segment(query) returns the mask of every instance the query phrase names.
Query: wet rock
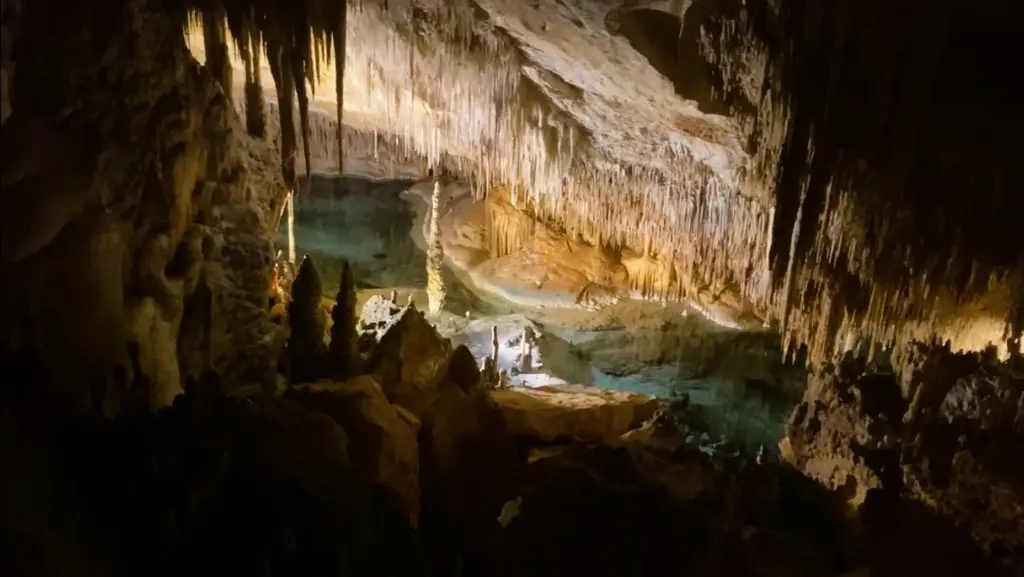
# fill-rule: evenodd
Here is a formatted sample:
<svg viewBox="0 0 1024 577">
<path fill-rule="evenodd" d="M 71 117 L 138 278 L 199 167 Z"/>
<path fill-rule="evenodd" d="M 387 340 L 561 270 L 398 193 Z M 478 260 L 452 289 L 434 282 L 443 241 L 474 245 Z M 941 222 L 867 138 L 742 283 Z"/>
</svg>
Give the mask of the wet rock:
<svg viewBox="0 0 1024 577">
<path fill-rule="evenodd" d="M 400 495 L 408 511 L 413 525 L 417 523 L 420 511 L 419 468 L 419 448 L 417 438 L 420 426 L 419 420 L 405 409 L 390 403 L 379 386 L 371 377 L 363 376 L 341 383 L 318 383 L 302 386 L 287 394 L 310 410 L 328 415 L 345 430 L 349 438 L 349 454 L 354 464 L 376 476 Z"/>
<path fill-rule="evenodd" d="M 594 388 L 574 387 L 539 387 L 496 390 L 491 393 L 513 432 L 546 441 L 565 439 L 612 442 L 631 429 L 638 427 L 653 416 L 659 406 L 658 400 L 644 395 L 623 393 Z"/>
<path fill-rule="evenodd" d="M 862 505 L 874 492 L 904 495 L 937 512 L 941 517 L 970 531 L 980 544 L 994 551 L 1024 547 L 1024 472 L 1008 464 L 1024 462 L 1024 433 L 1013 425 L 1024 380 L 1010 372 L 1008 364 L 973 354 L 957 354 L 942 346 L 919 344 L 911 346 L 896 366 L 896 374 L 870 374 L 863 363 L 849 356 L 833 371 L 822 371 L 814 375 L 802 404 L 795 410 L 782 445 L 783 453 L 804 473 L 829 487 L 842 490 L 855 505 Z"/>
</svg>

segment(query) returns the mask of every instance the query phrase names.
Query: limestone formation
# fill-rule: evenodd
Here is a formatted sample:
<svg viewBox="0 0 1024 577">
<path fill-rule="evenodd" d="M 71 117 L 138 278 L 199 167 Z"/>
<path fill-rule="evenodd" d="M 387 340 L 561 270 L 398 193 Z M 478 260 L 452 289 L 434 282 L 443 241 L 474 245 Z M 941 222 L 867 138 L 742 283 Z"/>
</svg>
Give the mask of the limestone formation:
<svg viewBox="0 0 1024 577">
<path fill-rule="evenodd" d="M 490 357 L 495 366 L 498 365 L 500 349 L 500 344 L 498 336 L 498 329 L 497 325 L 492 325 L 491 332 L 491 353 Z"/>
<path fill-rule="evenodd" d="M 276 173 L 260 169 L 274 162 L 269 148 L 247 137 L 218 83 L 196 65 L 181 41 L 180 29 L 164 16 L 146 10 L 147 3 L 135 1 L 116 8 L 118 22 L 135 22 L 132 27 L 105 30 L 93 52 L 63 40 L 35 47 L 35 29 L 20 27 L 51 8 L 42 5 L 13 19 L 9 3 L 4 6 L 4 57 L 7 64 L 17 37 L 31 56 L 20 70 L 46 70 L 46 75 L 12 77 L 15 68 L 4 64 L 5 99 L 15 93 L 24 105 L 4 123 L 4 146 L 18 155 L 4 155 L 3 222 L 4 309 L 33 311 L 34 336 L 57 381 L 90 380 L 119 366 L 127 367 L 126 343 L 138 345 L 138 364 L 151 388 L 150 401 L 155 409 L 166 405 L 181 391 L 181 380 L 213 366 L 229 388 L 257 381 L 272 380 L 281 340 L 265 309 L 271 246 L 266 234 L 269 219 L 265 207 L 280 203 L 284 190 Z M 50 32 L 91 26 L 96 15 L 75 13 Z M 38 107 L 38 94 L 61 94 L 52 107 Z M 76 111 L 67 123 L 55 120 L 56 109 Z M 9 273 L 16 262 L 19 274 Z"/>
<path fill-rule="evenodd" d="M 287 307 L 290 332 L 287 345 L 289 378 L 290 383 L 294 384 L 311 382 L 324 375 L 326 355 L 326 348 L 324 344 L 325 320 L 321 306 L 322 294 L 322 283 L 311 258 L 308 255 L 304 257 L 292 286 L 291 299 Z"/>
<path fill-rule="evenodd" d="M 404 308 L 391 312 L 391 303 L 380 297 L 381 309 L 386 305 L 388 312 L 387 320 L 378 320 L 369 334 L 373 334 L 373 340 L 369 347 L 366 371 L 374 375 L 390 400 L 419 416 L 429 407 L 438 393 L 437 377 L 452 351 L 451 343 L 439 335 L 423 313 L 413 308 Z M 367 325 L 369 300 L 360 322 L 363 327 Z"/>
<path fill-rule="evenodd" d="M 1024 127 L 1013 76 L 1017 17 L 986 2 L 636 2 L 591 0 L 348 2 L 141 0 L 64 3 L 8 0 L 2 6 L 3 142 L 0 357 L 14 371 L 0 396 L 5 574 L 442 575 L 990 575 L 1020 568 L 1024 400 L 1018 343 L 1024 322 L 1024 245 L 1018 137 Z M 542 232 L 593 257 L 642 298 L 659 300 L 734 294 L 779 330 L 787 351 L 804 347 L 815 372 L 780 449 L 792 468 L 656 440 L 667 421 L 649 418 L 643 434 L 611 435 L 635 424 L 651 407 L 638 400 L 628 421 L 612 404 L 558 391 L 490 391 L 474 385 L 466 350 L 453 350 L 420 312 L 379 297 L 359 323 L 368 358 L 362 378 L 274 393 L 282 334 L 267 315 L 273 233 L 296 186 L 299 149 L 308 175 L 316 155 L 331 159 L 341 175 L 353 141 L 363 149 L 389 149 L 464 179 L 478 199 L 493 194 L 482 242 L 490 256 L 510 257 Z M 307 260 L 293 287 L 288 355 L 293 383 L 324 377 L 320 283 Z M 587 306 L 620 298 L 608 283 L 585 276 L 565 298 Z M 826 505 L 838 494 L 857 506 L 853 521 Z M 501 388 L 497 335 L 485 374 Z M 938 334 L 951 346 L 911 344 Z M 244 100 L 245 125 L 229 99 Z M 520 514 L 497 519 L 510 501 Z M 348 293 L 339 312 L 352 316 Z M 187 54 L 187 40 L 206 69 Z"/>
<path fill-rule="evenodd" d="M 979 542 L 994 551 L 1018 550 L 1024 543 L 1024 475 L 1007 464 L 1024 462 L 1024 431 L 1019 427 L 1020 397 L 1024 392 L 1024 381 L 996 358 L 972 354 L 957 354 L 942 345 L 916 344 L 894 363 L 896 374 L 868 372 L 864 361 L 850 355 L 833 371 L 823 369 L 813 375 L 803 403 L 794 411 L 782 446 L 783 454 L 807 475 L 829 487 L 843 490 L 855 508 L 886 494 L 901 494 L 920 502 L 968 528 Z"/>
<path fill-rule="evenodd" d="M 912 142 L 945 142 L 942 118 L 957 116 L 963 108 L 955 97 L 939 104 L 943 111 L 920 121 L 900 115 L 900 130 L 870 131 L 888 121 L 888 106 L 863 107 L 855 104 L 874 97 L 872 73 L 898 61 L 905 70 L 920 53 L 885 44 L 867 50 L 873 66 L 851 66 L 841 45 L 831 46 L 819 62 L 836 70 L 832 107 L 814 108 L 826 99 L 811 79 L 821 75 L 810 56 L 822 51 L 814 35 L 801 34 L 799 22 L 825 20 L 868 30 L 903 23 L 938 46 L 947 29 L 928 25 L 952 0 L 919 8 L 915 18 L 857 4 L 854 18 L 837 6 L 803 17 L 764 20 L 764 8 L 740 3 L 706 8 L 683 2 L 681 10 L 573 2 L 570 10 L 548 2 L 527 5 L 499 2 L 483 10 L 463 0 L 404 10 L 364 3 L 350 11 L 345 3 L 314 4 L 284 16 L 254 11 L 252 23 L 271 54 L 270 68 L 276 72 L 285 180 L 293 182 L 296 142 L 328 152 L 341 163 L 345 129 L 310 130 L 307 88 L 337 94 L 337 121 L 347 100 L 364 112 L 363 127 L 386 142 L 401 134 L 404 147 L 435 167 L 446 163 L 471 180 L 478 196 L 504 189 L 523 222 L 497 221 L 488 230 L 497 256 L 517 248 L 537 221 L 550 222 L 598 247 L 630 250 L 652 265 L 629 279 L 638 291 L 655 299 L 680 298 L 688 284 L 729 285 L 764 316 L 780 323 L 786 347 L 808 344 L 808 359 L 824 362 L 847 337 L 902 344 L 938 333 L 966 350 L 1004 342 L 1001 325 L 1010 320 L 1020 331 L 1012 303 L 1021 282 L 1023 245 L 1000 237 L 1013 228 L 1006 219 L 1023 211 L 1016 197 L 995 192 L 1005 185 L 972 160 L 985 153 L 960 154 L 946 144 L 925 150 L 922 171 L 909 171 L 909 157 L 890 164 L 878 150 L 908 149 L 894 134 L 936 134 Z M 692 94 L 679 70 L 659 68 L 670 55 L 649 51 L 653 13 L 700 55 L 692 73 L 709 78 L 708 94 Z M 992 240 L 970 249 L 927 251 L 916 239 L 928 237 L 943 245 L 953 229 Z M 987 190 L 1001 200 L 973 216 L 958 208 L 977 178 L 991 183 Z M 912 83 L 893 90 L 907 102 L 938 90 L 939 75 L 924 73 Z M 946 182 L 951 190 L 937 201 L 948 221 L 930 219 L 934 181 Z M 1014 245 L 992 262 L 981 247 L 1005 244 Z M 978 61 L 992 56 L 979 41 L 966 50 Z M 281 30 L 300 30 L 292 47 L 280 44 Z M 872 214 L 912 215 L 912 227 Z M 789 33 L 805 39 L 788 50 L 780 39 Z M 840 170 L 843 178 L 810 177 L 816 165 L 824 174 Z M 985 150 L 994 133 L 970 145 L 972 151 Z M 1005 158 L 999 157 L 997 173 L 1015 174 Z M 367 79 L 340 91 L 345 75 Z M 296 130 L 292 92 L 298 97 L 300 127 Z M 227 20 L 247 13 L 232 3 Z M 900 272 L 913 261 L 913 280 Z M 786 82 L 767 82 L 773 74 L 786 76 Z M 252 55 L 237 68 L 253 66 Z M 336 59 L 333 75 L 325 65 Z"/>
<path fill-rule="evenodd" d="M 329 347 L 328 364 L 328 371 L 333 378 L 340 379 L 357 374 L 361 360 L 359 353 L 359 339 L 357 331 L 356 302 L 356 292 L 355 281 L 351 266 L 348 262 L 343 261 L 339 289 L 332 312 L 331 338 Z"/>
<path fill-rule="evenodd" d="M 428 300 L 428 310 L 430 314 L 436 316 L 443 309 L 446 293 L 442 274 L 443 270 L 444 258 L 439 221 L 440 217 L 440 201 L 441 189 L 439 181 L 435 181 L 431 198 L 430 205 L 427 263 L 427 285 L 426 289 Z"/>
</svg>

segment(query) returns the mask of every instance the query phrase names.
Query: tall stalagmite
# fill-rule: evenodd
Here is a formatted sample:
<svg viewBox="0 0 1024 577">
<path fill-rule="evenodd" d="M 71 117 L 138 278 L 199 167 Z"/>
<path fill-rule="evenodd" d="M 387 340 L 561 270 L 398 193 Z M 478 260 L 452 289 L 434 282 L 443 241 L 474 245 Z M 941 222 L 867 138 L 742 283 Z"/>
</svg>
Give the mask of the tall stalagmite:
<svg viewBox="0 0 1024 577">
<path fill-rule="evenodd" d="M 429 226 L 427 264 L 427 282 L 428 312 L 433 315 L 437 315 L 443 308 L 446 297 L 446 291 L 442 276 L 444 256 L 439 223 L 440 215 L 440 203 L 441 189 L 439 181 L 435 181 L 431 198 L 431 208 Z"/>
<path fill-rule="evenodd" d="M 322 294 L 322 283 L 311 259 L 307 254 L 303 260 L 292 286 L 291 301 L 288 306 L 288 319 L 291 332 L 288 340 L 289 382 L 295 384 L 310 382 L 322 376 L 325 353 L 324 339 L 325 319 L 321 306 Z"/>
<path fill-rule="evenodd" d="M 294 206 L 295 198 L 295 193 L 293 189 L 287 195 L 285 207 L 287 219 L 287 238 L 288 262 L 294 267 L 296 260 L 295 220 L 295 210 Z"/>
<path fill-rule="evenodd" d="M 329 346 L 328 369 L 331 377 L 337 379 L 347 378 L 357 373 L 359 360 L 358 337 L 356 329 L 357 318 L 356 307 L 356 292 L 355 281 L 351 266 L 347 261 L 343 261 L 339 287 L 332 313 L 331 341 Z M 394 297 L 390 300 L 394 304 Z"/>
</svg>

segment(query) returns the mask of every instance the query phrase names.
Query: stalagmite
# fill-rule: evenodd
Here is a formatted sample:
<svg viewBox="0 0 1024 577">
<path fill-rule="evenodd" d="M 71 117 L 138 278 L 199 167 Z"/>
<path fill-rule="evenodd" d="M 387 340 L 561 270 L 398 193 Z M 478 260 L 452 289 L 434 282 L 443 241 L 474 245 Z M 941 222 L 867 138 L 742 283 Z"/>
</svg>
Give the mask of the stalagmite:
<svg viewBox="0 0 1024 577">
<path fill-rule="evenodd" d="M 492 331 L 491 329 L 492 336 L 491 341 L 492 347 L 491 358 L 496 368 L 499 358 L 499 348 L 498 329 L 496 325 L 492 325 Z"/>
<path fill-rule="evenodd" d="M 288 261 L 294 266 L 296 259 L 295 223 L 294 202 L 294 191 L 290 191 L 286 200 L 287 224 L 288 252 Z"/>
<path fill-rule="evenodd" d="M 321 307 L 322 293 L 322 284 L 311 258 L 305 256 L 292 285 L 291 302 L 287 305 L 290 333 L 287 345 L 289 364 L 289 380 L 293 385 L 310 382 L 322 376 L 324 356 L 326 351 L 323 343 L 325 321 Z"/>
<path fill-rule="evenodd" d="M 438 315 L 443 308 L 446 296 L 446 291 L 442 275 L 444 256 L 439 223 L 440 215 L 440 203 L 441 189 L 439 181 L 435 181 L 431 201 L 431 207 L 428 240 L 427 267 L 427 285 L 426 289 L 428 300 L 428 312 L 432 315 Z"/>
<path fill-rule="evenodd" d="M 529 326 L 524 327 L 521 339 L 520 356 L 520 371 L 523 373 L 529 373 L 533 371 L 532 356 L 532 331 Z"/>
<path fill-rule="evenodd" d="M 350 377 L 357 373 L 360 359 L 358 344 L 356 302 L 356 292 L 355 281 L 351 266 L 347 261 L 343 261 L 336 302 L 332 310 L 332 324 L 328 358 L 329 370 L 333 378 L 342 379 Z"/>
</svg>

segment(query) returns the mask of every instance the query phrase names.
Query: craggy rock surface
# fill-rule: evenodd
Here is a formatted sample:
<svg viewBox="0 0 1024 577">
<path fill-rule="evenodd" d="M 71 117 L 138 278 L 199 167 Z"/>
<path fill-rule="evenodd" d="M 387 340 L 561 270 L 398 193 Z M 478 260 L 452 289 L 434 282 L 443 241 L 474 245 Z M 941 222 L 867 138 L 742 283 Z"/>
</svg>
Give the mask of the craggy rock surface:
<svg viewBox="0 0 1024 577">
<path fill-rule="evenodd" d="M 943 346 L 918 344 L 896 366 L 898 374 L 868 374 L 863 363 L 848 358 L 832 371 L 821 371 L 813 377 L 803 403 L 795 410 L 782 445 L 783 453 L 805 474 L 829 487 L 842 490 L 855 505 L 861 505 L 873 492 L 901 494 L 955 520 L 992 552 L 1024 551 L 1024 454 L 1024 382 L 1018 360 L 1003 364 L 991 356 L 953 353 Z"/>
</svg>

